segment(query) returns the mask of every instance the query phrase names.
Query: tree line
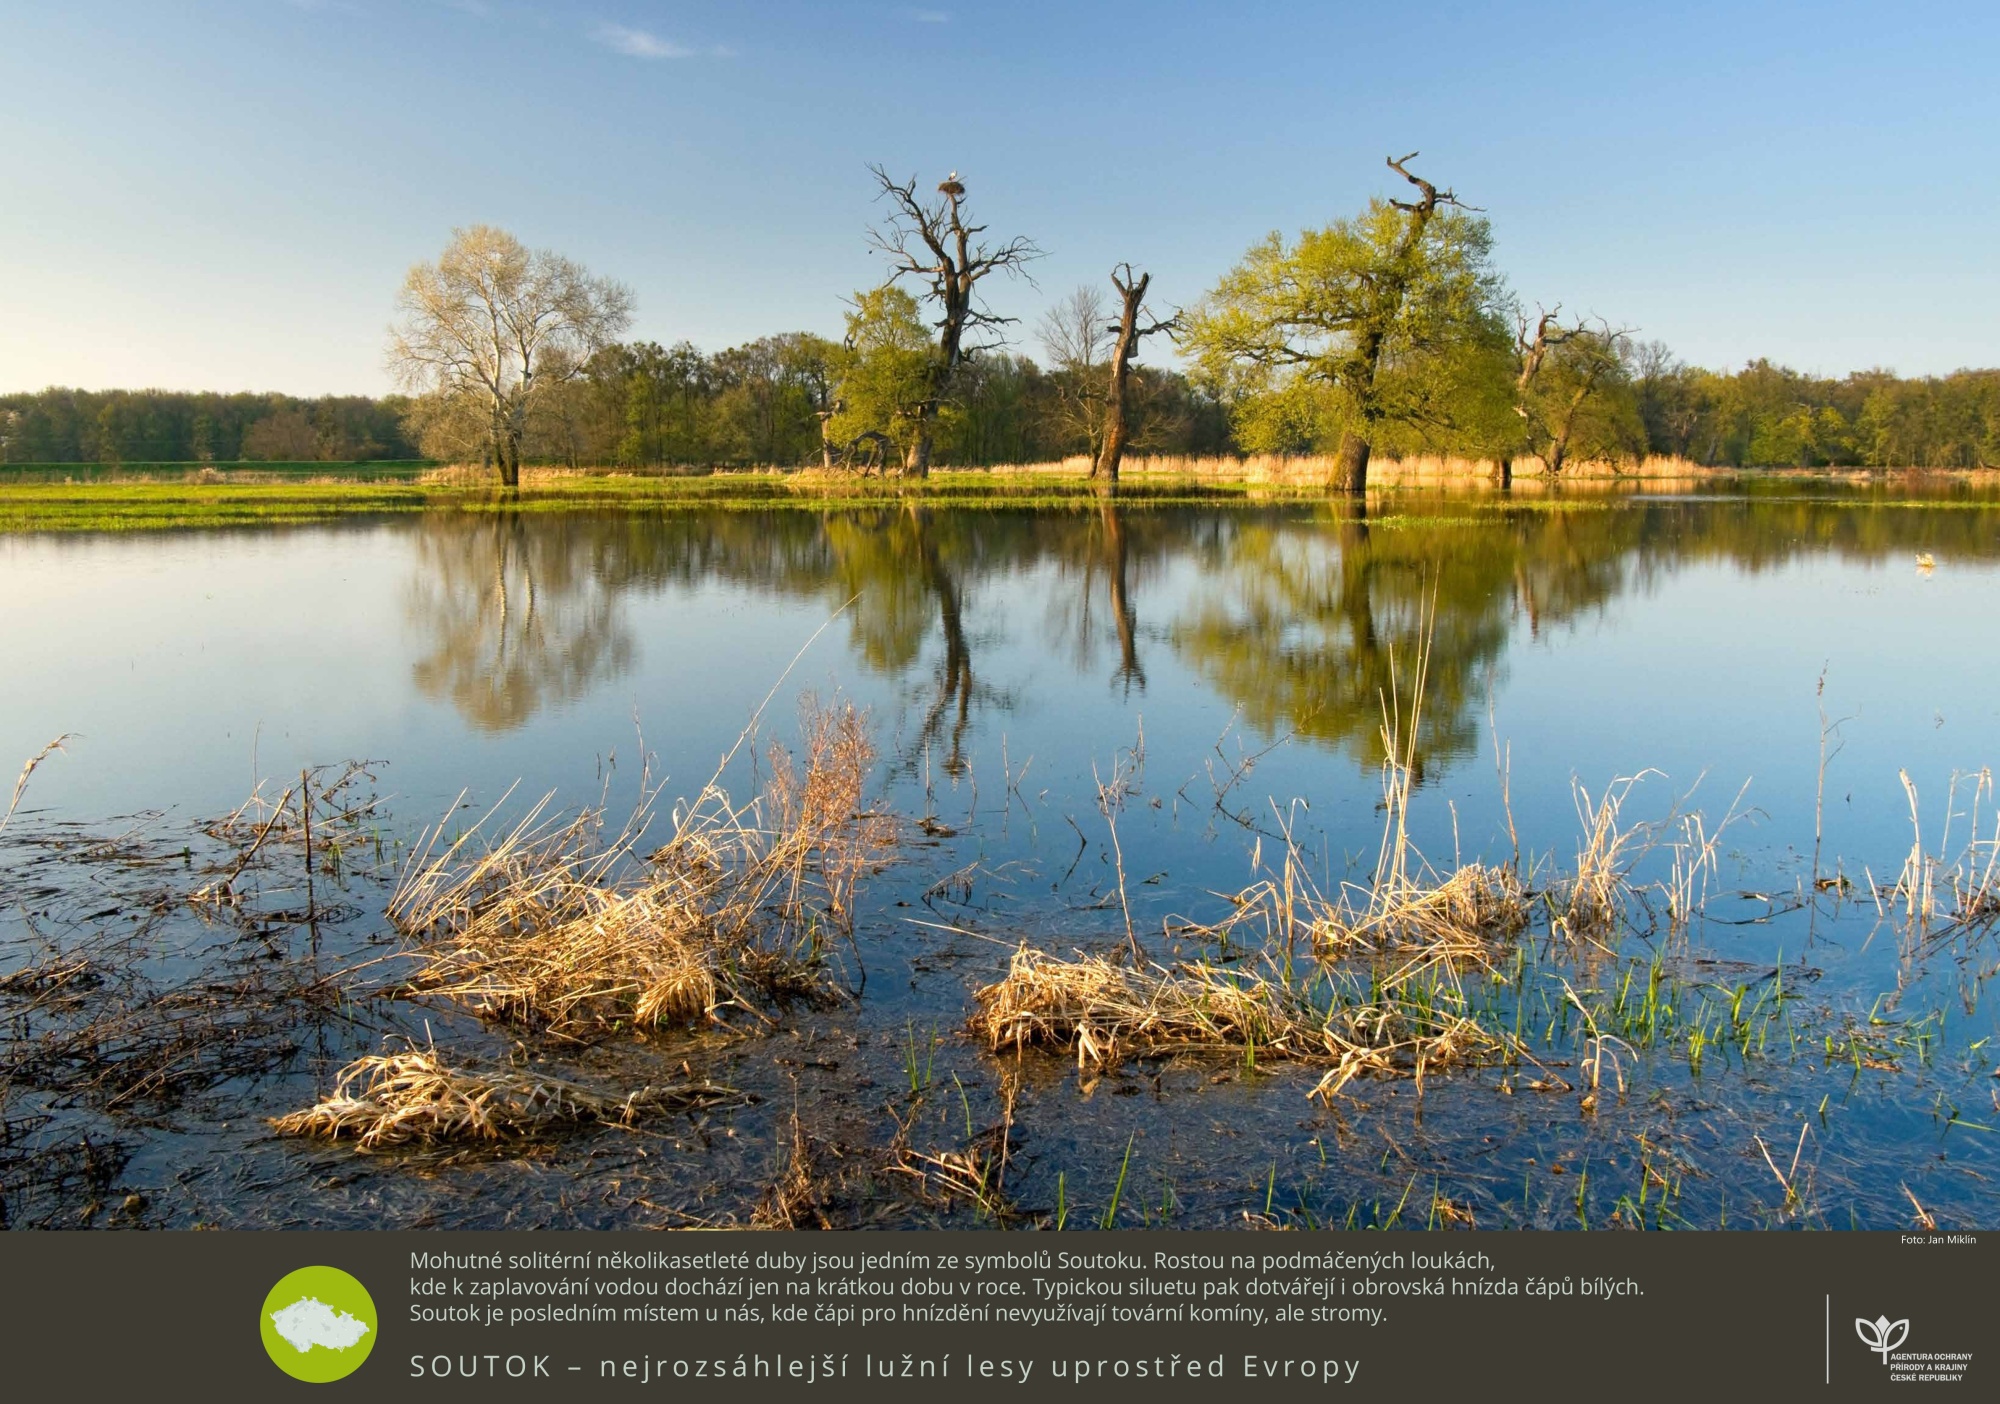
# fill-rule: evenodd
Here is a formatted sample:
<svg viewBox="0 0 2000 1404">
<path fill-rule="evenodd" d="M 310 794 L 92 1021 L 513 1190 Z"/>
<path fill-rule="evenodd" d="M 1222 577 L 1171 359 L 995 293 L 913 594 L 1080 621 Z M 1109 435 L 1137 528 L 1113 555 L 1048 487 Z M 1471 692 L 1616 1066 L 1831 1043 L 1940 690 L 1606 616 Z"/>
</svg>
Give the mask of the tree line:
<svg viewBox="0 0 2000 1404">
<path fill-rule="evenodd" d="M 1412 169 L 1414 153 L 1386 162 L 1408 190 L 1291 238 L 1273 232 L 1185 308 L 1150 308 L 1151 277 L 1129 261 L 1057 302 L 1031 330 L 997 309 L 991 295 L 1043 253 L 1028 237 L 988 237 L 955 171 L 931 193 L 870 167 L 883 215 L 868 237 L 888 276 L 849 298 L 841 339 L 786 332 L 710 354 L 690 345 L 623 341 L 634 305 L 629 288 L 486 225 L 457 230 L 437 261 L 415 264 L 400 290 L 388 358 L 407 396 L 323 398 L 54 390 L 0 398 L 0 458 L 7 462 L 327 460 L 412 456 L 485 464 L 511 485 L 523 460 L 639 469 L 804 464 L 926 474 L 933 462 L 972 466 L 1087 456 L 1094 476 L 1112 482 L 1127 451 L 1196 456 L 1242 452 L 1325 455 L 1331 488 L 1362 490 L 1372 456 L 1444 455 L 1489 462 L 1502 482 L 1527 458 L 1554 476 L 1572 462 L 1669 455 L 1716 467 L 1971 467 L 2000 465 L 2000 370 L 1904 379 L 1881 369 L 1824 379 L 1759 360 L 1731 373 L 1689 366 L 1633 329 L 1521 298 L 1498 270 L 1486 215 Z M 1182 367 L 1139 363 L 1150 337 L 1176 344 Z"/>
<path fill-rule="evenodd" d="M 420 458 L 422 450 L 407 427 L 411 405 L 407 397 L 334 396 L 307 398 L 270 394 L 52 388 L 38 392 L 0 395 L 0 462 L 67 464 L 294 462 L 345 462 Z"/>
<path fill-rule="evenodd" d="M 1974 467 L 2000 465 L 2000 370 L 1964 370 L 1946 376 L 1901 378 L 1880 369 L 1819 378 L 1759 359 L 1732 373 L 1685 365 L 1658 342 L 1642 342 L 1623 357 L 1612 392 L 1576 426 L 1571 458 L 1631 459 L 1654 453 L 1721 467 Z M 604 348 L 585 375 L 532 418 L 523 451 L 532 462 L 649 469 L 804 465 L 821 459 L 820 390 L 843 352 L 839 342 L 792 332 L 706 355 L 691 344 L 624 343 Z M 11 464 L 328 462 L 481 459 L 481 432 L 431 432 L 437 415 L 405 395 L 304 398 L 280 395 L 54 389 L 0 396 L 0 462 Z M 981 359 L 941 418 L 939 461 L 969 466 L 1095 456 L 1100 431 L 1077 387 L 1089 371 L 1043 364 L 1031 356 L 1002 351 Z M 1137 364 L 1132 452 L 1198 456 L 1246 452 L 1331 452 L 1329 427 L 1271 400 L 1226 404 L 1178 370 Z M 857 379 L 853 407 L 832 424 L 836 437 L 883 421 Z M 1455 452 L 1460 445 L 1412 432 L 1390 447 L 1397 452 Z"/>
</svg>

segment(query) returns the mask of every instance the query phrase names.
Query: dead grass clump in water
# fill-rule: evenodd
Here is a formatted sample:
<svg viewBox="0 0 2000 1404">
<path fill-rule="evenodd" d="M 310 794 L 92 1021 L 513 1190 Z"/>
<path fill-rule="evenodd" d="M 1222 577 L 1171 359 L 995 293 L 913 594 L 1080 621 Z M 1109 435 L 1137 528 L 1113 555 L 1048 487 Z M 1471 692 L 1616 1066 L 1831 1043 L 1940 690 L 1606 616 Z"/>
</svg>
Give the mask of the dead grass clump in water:
<svg viewBox="0 0 2000 1404">
<path fill-rule="evenodd" d="M 630 1126 L 648 1112 L 713 1105 L 741 1098 L 735 1090 L 703 1082 L 644 1088 L 619 1099 L 570 1082 L 510 1069 L 479 1070 L 447 1066 L 432 1049 L 413 1048 L 405 1053 L 363 1056 L 340 1071 L 333 1095 L 312 1107 L 271 1121 L 278 1134 L 352 1140 L 364 1151 L 395 1146 L 465 1140 L 497 1141 L 546 1134 L 590 1123 Z"/>
<path fill-rule="evenodd" d="M 1227 971 L 1204 963 L 1134 969 L 1096 956 L 1065 960 L 1025 947 L 1014 954 L 1006 979 L 977 991 L 974 1026 L 994 1050 L 1035 1044 L 1075 1049 L 1080 1067 L 1113 1065 L 1125 1053 L 1225 1051 L 1334 1065 L 1313 1091 L 1329 1098 L 1354 1077 L 1365 1073 L 1422 1077 L 1444 1067 L 1483 1061 L 1504 1052 L 1504 1045 L 1471 1019 L 1428 1004 L 1387 995 L 1374 1000 L 1344 998 L 1347 992 L 1323 977 L 1324 1003 L 1304 989 L 1252 973 Z"/>
<path fill-rule="evenodd" d="M 1991 769 L 1952 776 L 1945 806 L 1943 829 L 1937 852 L 1929 852 L 1923 833 L 1917 790 L 1906 770 L 1898 773 L 1909 802 L 1913 844 L 1895 884 L 1877 889 L 1876 900 L 1890 911 L 1900 908 L 1904 943 L 1913 951 L 1925 950 L 1951 938 L 1991 930 L 2000 920 L 2000 807 L 1990 817 L 1986 838 L 1981 837 L 1982 808 L 1993 800 L 1994 784 Z M 1956 857 L 1950 856 L 1952 826 L 1962 813 L 1969 819 L 1969 839 Z M 1969 797 L 1969 811 L 1960 810 L 1962 791 Z"/>
<path fill-rule="evenodd" d="M 804 757 L 771 749 L 772 778 L 759 799 L 739 809 L 713 779 L 693 803 L 678 808 L 669 842 L 641 856 L 650 796 L 622 831 L 606 839 L 601 810 L 590 810 L 565 823 L 547 821 L 545 799 L 505 836 L 472 853 L 472 834 L 435 853 L 436 836 L 412 863 L 390 901 L 390 918 L 414 942 L 421 965 L 410 987 L 463 1002 L 488 1015 L 569 1033 L 603 1022 L 682 1023 L 721 1018 L 725 1008 L 751 1009 L 759 999 L 827 994 L 822 964 L 831 939 L 852 929 L 854 888 L 891 836 L 885 820 L 859 808 L 874 751 L 864 716 L 850 705 L 820 706 L 808 698 L 803 708 Z"/>
<path fill-rule="evenodd" d="M 996 1128 L 963 1149 L 942 1149 L 925 1154 L 905 1145 L 893 1151 L 887 1166 L 891 1172 L 910 1177 L 919 1195 L 928 1202 L 948 1205 L 956 1199 L 971 1204 L 977 1216 L 1003 1225 L 1021 1216 L 1004 1191 L 1003 1131 Z"/>
<path fill-rule="evenodd" d="M 805 1130 L 795 1110 L 791 1119 L 792 1140 L 786 1156 L 785 1168 L 769 1186 L 752 1215 L 751 1227 L 769 1229 L 833 1228 L 824 1206 L 828 1188 L 820 1173 L 814 1140 Z"/>
<path fill-rule="evenodd" d="M 374 771 L 380 762 L 351 760 L 341 766 L 308 766 L 272 800 L 261 779 L 237 810 L 202 825 L 203 834 L 236 851 L 231 860 L 210 870 L 213 880 L 187 894 L 187 901 L 197 909 L 212 913 L 224 907 L 242 907 L 246 894 L 237 886 L 247 872 L 275 873 L 288 869 L 306 876 L 308 918 L 316 914 L 312 878 L 315 872 L 338 880 L 353 874 L 380 880 L 388 875 L 379 825 L 383 817 Z M 287 850 L 298 850 L 300 867 L 292 869 Z"/>
<path fill-rule="evenodd" d="M 1532 899 L 1513 867 L 1469 862 L 1444 877 L 1424 867 L 1368 888 L 1358 900 L 1351 885 L 1329 900 L 1310 882 L 1302 856 L 1288 852 L 1283 875 L 1236 894 L 1235 910 L 1223 928 L 1201 928 L 1197 931 L 1234 931 L 1246 921 L 1259 921 L 1288 949 L 1302 940 L 1318 959 L 1331 962 L 1359 958 L 1389 958 L 1380 983 L 1393 989 L 1434 970 L 1451 971 L 1475 965 L 1492 968 L 1494 954 L 1528 927 Z"/>
<path fill-rule="evenodd" d="M 1584 835 L 1573 872 L 1550 895 L 1552 933 L 1569 940 L 1603 942 L 1616 932 L 1634 895 L 1628 873 L 1636 858 L 1635 845 L 1642 851 L 1651 840 L 1638 829 L 1621 825 L 1620 816 L 1623 802 L 1633 786 L 1653 771 L 1613 781 L 1596 801 L 1580 784 L 1573 788 Z"/>
</svg>

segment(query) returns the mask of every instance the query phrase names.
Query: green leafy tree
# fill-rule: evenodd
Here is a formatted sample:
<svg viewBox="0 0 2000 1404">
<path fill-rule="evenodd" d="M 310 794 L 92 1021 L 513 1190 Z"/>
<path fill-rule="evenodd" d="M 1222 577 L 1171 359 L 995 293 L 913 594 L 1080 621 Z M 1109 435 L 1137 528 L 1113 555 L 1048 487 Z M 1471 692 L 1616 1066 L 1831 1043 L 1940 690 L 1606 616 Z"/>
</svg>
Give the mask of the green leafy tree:
<svg viewBox="0 0 2000 1404">
<path fill-rule="evenodd" d="M 829 430 L 838 442 L 854 446 L 865 436 L 880 436 L 908 455 L 920 434 L 928 434 L 937 406 L 932 402 L 936 352 L 914 296 L 900 287 L 890 285 L 856 294 L 846 319 L 846 335 L 837 362 L 838 403 Z"/>
<path fill-rule="evenodd" d="M 1645 430 L 1623 349 L 1628 335 L 1601 322 L 1595 328 L 1582 321 L 1566 329 L 1555 322 L 1556 313 L 1542 313 L 1532 340 L 1523 317 L 1518 339 L 1517 410 L 1530 451 L 1540 457 L 1549 476 L 1559 476 L 1572 459 L 1624 459 L 1638 456 L 1645 449 Z"/>
<path fill-rule="evenodd" d="M 719 353 L 710 360 L 717 389 L 715 433 L 724 456 L 736 462 L 757 465 L 793 465 L 820 449 L 819 414 L 827 405 L 837 346 L 824 339 L 804 332 L 767 337 Z"/>
<path fill-rule="evenodd" d="M 1329 421 L 1339 426 L 1332 488 L 1363 492 L 1370 456 L 1385 433 L 1446 417 L 1452 372 L 1466 368 L 1465 347 L 1495 341 L 1499 283 L 1490 266 L 1491 238 L 1487 221 L 1406 168 L 1413 154 L 1387 163 L 1419 190 L 1416 200 L 1373 199 L 1364 213 L 1300 235 L 1291 244 L 1275 233 L 1253 248 L 1189 316 L 1184 343 L 1207 380 L 1238 400 L 1275 393 L 1294 397 L 1285 419 L 1324 434 Z"/>
</svg>

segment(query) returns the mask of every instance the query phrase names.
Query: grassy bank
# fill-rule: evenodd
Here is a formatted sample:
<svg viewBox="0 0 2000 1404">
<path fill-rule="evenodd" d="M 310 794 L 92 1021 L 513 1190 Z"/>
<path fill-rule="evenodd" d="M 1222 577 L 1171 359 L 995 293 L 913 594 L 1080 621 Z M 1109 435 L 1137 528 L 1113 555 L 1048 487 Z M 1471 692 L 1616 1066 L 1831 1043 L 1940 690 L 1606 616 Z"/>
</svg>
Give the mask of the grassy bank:
<svg viewBox="0 0 2000 1404">
<path fill-rule="evenodd" d="M 831 511 L 915 500 L 943 506 L 1056 507 L 1094 501 L 1096 494 L 1085 478 L 1053 473 L 942 471 L 923 481 L 820 473 L 732 472 L 693 476 L 645 476 L 528 469 L 518 492 L 437 475 L 406 482 L 311 481 L 258 483 L 86 482 L 0 486 L 0 532 L 89 532 L 306 523 L 354 515 L 410 513 L 429 510 L 538 512 L 577 510 L 670 511 L 687 509 L 796 507 Z M 1202 502 L 1318 496 L 1314 489 L 1239 483 L 1152 480 L 1131 483 L 1120 495 L 1128 501 Z"/>
<path fill-rule="evenodd" d="M 235 462 L 218 464 L 193 462 L 53 463 L 0 463 L 0 485 L 25 484 L 124 483 L 261 483 L 335 479 L 346 481 L 390 481 L 415 480 L 438 466 L 430 460 L 378 460 L 366 461 Z"/>
<path fill-rule="evenodd" d="M 913 501 L 953 507 L 1033 508 L 1075 506 L 1097 500 L 1084 459 L 1060 463 L 938 470 L 925 480 L 816 471 L 743 470 L 655 475 L 598 470 L 525 468 L 520 490 L 506 493 L 475 470 L 398 466 L 395 472 L 359 464 L 357 477 L 334 474 L 343 465 L 323 465 L 309 478 L 294 474 L 79 477 L 69 481 L 27 481 L 0 473 L 0 532 L 85 532 L 306 523 L 346 516 L 443 510 L 492 511 L 637 510 L 795 507 L 831 511 Z M 1152 504 L 1309 501 L 1325 497 L 1326 459 L 1268 457 L 1241 459 L 1137 459 L 1129 463 L 1118 492 L 1122 501 Z M 1626 472 L 1588 463 L 1565 473 L 1559 483 L 1524 472 L 1514 480 L 1517 500 L 1556 492 L 1668 490 L 1729 482 L 1794 480 L 1867 484 L 1902 480 L 1902 470 L 1721 470 L 1668 459 L 1649 459 Z M 1457 460 L 1381 461 L 1371 471 L 1371 485 L 1385 491 L 1451 488 L 1490 490 L 1490 466 Z M 1937 479 L 1994 475 L 1932 474 Z"/>
</svg>

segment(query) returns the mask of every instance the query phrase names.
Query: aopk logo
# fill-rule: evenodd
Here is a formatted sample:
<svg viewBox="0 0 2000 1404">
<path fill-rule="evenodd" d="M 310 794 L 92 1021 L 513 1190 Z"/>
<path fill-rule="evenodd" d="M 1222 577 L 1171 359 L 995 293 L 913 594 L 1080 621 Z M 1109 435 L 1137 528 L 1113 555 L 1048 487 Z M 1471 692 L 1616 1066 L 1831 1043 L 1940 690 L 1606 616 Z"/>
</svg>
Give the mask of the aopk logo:
<svg viewBox="0 0 2000 1404">
<path fill-rule="evenodd" d="M 1909 1330 L 1909 1321 L 1905 1319 L 1892 1322 L 1885 1315 L 1872 1322 L 1856 1317 L 1855 1326 L 1857 1334 L 1866 1346 L 1880 1355 L 1885 1366 L 1889 1363 L 1889 1355 L 1906 1340 Z"/>
</svg>

